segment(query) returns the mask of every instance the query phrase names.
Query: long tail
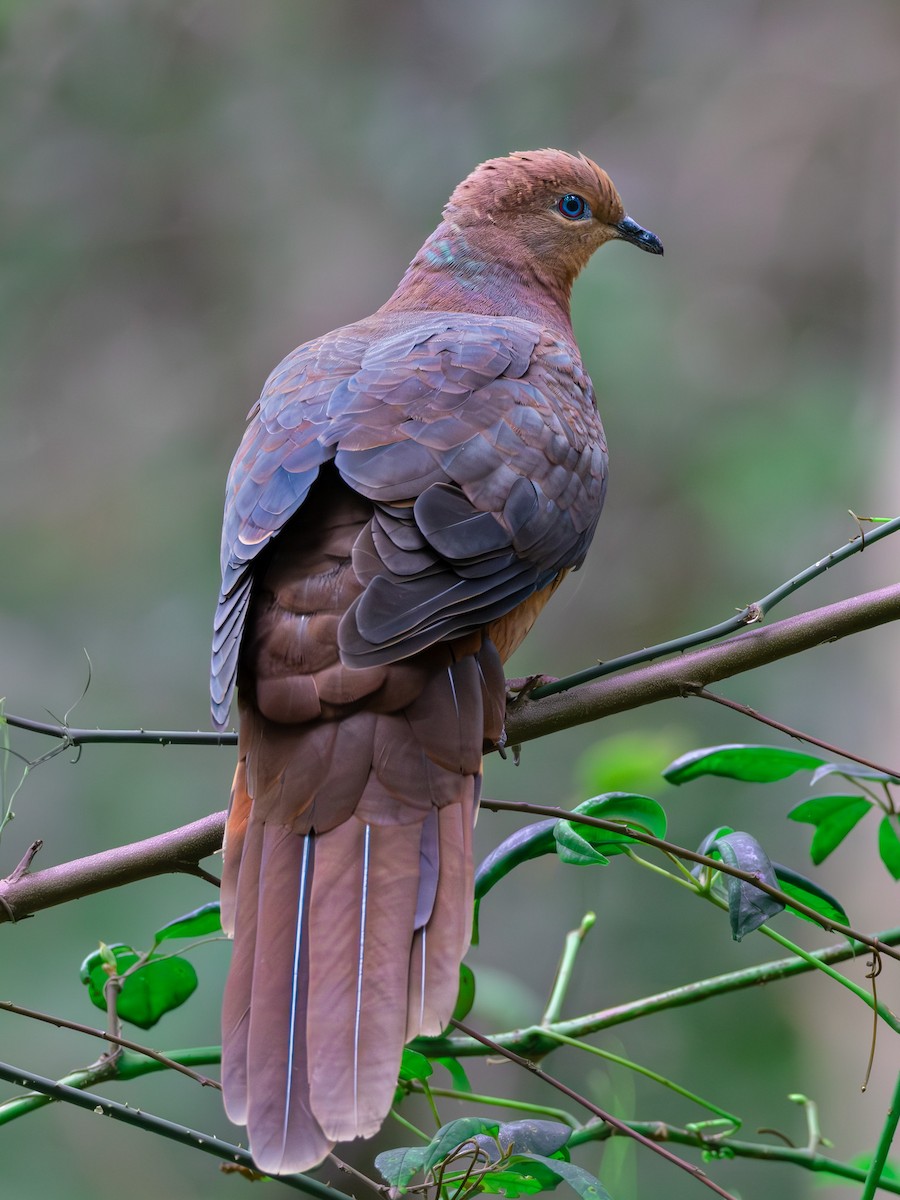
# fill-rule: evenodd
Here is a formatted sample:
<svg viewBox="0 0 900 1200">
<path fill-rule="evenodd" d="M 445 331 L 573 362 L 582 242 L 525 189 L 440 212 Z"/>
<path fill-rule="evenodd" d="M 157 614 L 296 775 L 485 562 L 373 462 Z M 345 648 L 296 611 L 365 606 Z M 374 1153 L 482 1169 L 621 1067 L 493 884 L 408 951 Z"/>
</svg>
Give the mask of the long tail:
<svg viewBox="0 0 900 1200">
<path fill-rule="evenodd" d="M 391 1107 L 404 1043 L 419 1034 L 438 1034 L 447 1024 L 457 996 L 459 964 L 469 945 L 472 910 L 472 838 L 486 716 L 502 709 L 502 671 L 490 641 L 457 661 L 445 646 L 439 666 L 433 650 L 410 703 L 392 711 L 358 710 L 339 719 L 286 727 L 266 719 L 251 703 L 241 703 L 241 749 L 227 828 L 222 896 L 224 922 L 236 941 L 223 1010 L 223 1085 L 229 1118 L 247 1126 L 253 1158 L 266 1174 L 302 1171 L 320 1163 L 335 1142 L 374 1135 Z"/>
</svg>

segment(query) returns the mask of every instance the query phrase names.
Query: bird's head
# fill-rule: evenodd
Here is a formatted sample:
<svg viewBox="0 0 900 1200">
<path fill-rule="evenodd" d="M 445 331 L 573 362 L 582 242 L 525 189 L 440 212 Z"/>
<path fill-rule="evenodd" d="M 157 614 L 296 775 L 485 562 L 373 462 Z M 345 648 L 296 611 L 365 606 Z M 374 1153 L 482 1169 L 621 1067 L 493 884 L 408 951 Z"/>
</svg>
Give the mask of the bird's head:
<svg viewBox="0 0 900 1200">
<path fill-rule="evenodd" d="M 625 240 L 655 255 L 664 253 L 660 240 L 628 217 L 617 191 L 606 173 L 585 156 L 545 149 L 485 161 L 457 186 L 444 209 L 443 220 L 415 256 L 401 282 L 382 310 L 445 310 L 521 317 L 570 332 L 569 299 L 572 283 L 596 249 L 610 240 Z"/>
<path fill-rule="evenodd" d="M 542 277 L 550 276 L 567 289 L 594 252 L 607 241 L 623 240 L 656 255 L 664 252 L 659 239 L 627 216 L 621 199 L 609 176 L 588 157 L 550 149 L 517 153 L 483 162 L 455 189 L 444 211 L 444 220 L 464 238 L 474 252 L 486 251 L 496 260 L 505 258 L 504 247 L 521 263 L 522 259 Z"/>
</svg>

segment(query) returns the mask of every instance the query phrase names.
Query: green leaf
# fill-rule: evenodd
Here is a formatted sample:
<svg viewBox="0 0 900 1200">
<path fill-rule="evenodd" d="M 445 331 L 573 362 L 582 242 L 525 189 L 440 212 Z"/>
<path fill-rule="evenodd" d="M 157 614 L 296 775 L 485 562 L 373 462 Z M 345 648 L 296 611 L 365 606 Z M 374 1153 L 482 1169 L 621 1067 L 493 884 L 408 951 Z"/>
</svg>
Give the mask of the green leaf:
<svg viewBox="0 0 900 1200">
<path fill-rule="evenodd" d="M 480 1134 L 496 1135 L 499 1129 L 499 1122 L 481 1118 L 468 1117 L 455 1120 L 441 1127 L 427 1146 L 422 1168 L 426 1173 L 430 1171 L 440 1162 L 447 1158 L 463 1143 Z"/>
<path fill-rule="evenodd" d="M 521 863 L 554 852 L 555 846 L 553 831 L 556 821 L 551 818 L 523 827 L 507 838 L 482 861 L 475 874 L 472 944 L 477 945 L 480 939 L 479 922 L 481 900 L 501 879 Z"/>
<path fill-rule="evenodd" d="M 532 1119 L 525 1119 L 500 1125 L 497 1140 L 505 1154 L 511 1150 L 518 1154 L 552 1155 L 563 1148 L 567 1143 L 572 1132 L 570 1127 L 560 1122 Z"/>
<path fill-rule="evenodd" d="M 197 938 L 210 934 L 222 932 L 219 901 L 215 901 L 204 905 L 168 923 L 155 932 L 154 939 L 155 945 L 167 939 L 180 938 Z"/>
<path fill-rule="evenodd" d="M 731 876 L 722 876 L 727 893 L 732 934 L 734 940 L 738 941 L 784 909 L 785 905 L 752 884 Z M 779 885 L 770 860 L 758 842 L 750 834 L 736 831 L 718 838 L 715 845 L 724 863 L 756 875 L 763 881 L 774 887 Z"/>
<path fill-rule="evenodd" d="M 399 1080 L 405 1082 L 413 1080 L 425 1080 L 433 1073 L 433 1069 L 428 1059 L 423 1055 L 405 1046 L 402 1053 L 401 1064 L 399 1074 Z"/>
<path fill-rule="evenodd" d="M 829 774 L 835 774 L 848 779 L 860 779 L 874 782 L 900 784 L 900 778 L 873 769 L 859 764 L 845 764 L 825 763 L 817 769 L 810 780 L 810 786 L 814 785 Z"/>
<path fill-rule="evenodd" d="M 459 988 L 456 1003 L 452 1015 L 453 1019 L 460 1021 L 464 1020 L 471 1010 L 475 1001 L 476 989 L 476 983 L 474 974 L 471 968 L 463 962 L 459 969 Z"/>
<path fill-rule="evenodd" d="M 478 901 L 487 894 L 495 884 L 517 866 L 524 862 L 554 852 L 555 847 L 553 831 L 557 819 L 552 818 L 522 827 L 492 850 L 481 863 L 475 874 L 475 897 Z"/>
<path fill-rule="evenodd" d="M 811 770 L 822 765 L 825 761 L 819 757 L 780 747 L 760 745 L 728 744 L 691 751 L 678 758 L 663 771 L 663 777 L 672 784 L 681 784 L 706 775 L 719 776 L 747 782 L 771 782 L 783 779 L 801 770 Z"/>
<path fill-rule="evenodd" d="M 582 1168 L 572 1163 L 553 1159 L 549 1159 L 539 1155 L 531 1155 L 532 1160 L 542 1164 L 577 1193 L 584 1200 L 612 1200 L 609 1194 L 598 1179 Z M 515 1155 L 511 1161 L 516 1162 Z"/>
<path fill-rule="evenodd" d="M 878 844 L 879 853 L 882 861 L 894 880 L 900 880 L 900 838 L 897 831 L 897 817 L 885 815 L 879 825 Z"/>
<path fill-rule="evenodd" d="M 554 835 L 557 853 L 561 861 L 569 865 L 583 866 L 588 865 L 608 865 L 609 859 L 594 848 L 580 831 L 586 829 L 586 825 L 577 827 L 565 819 L 555 822 Z"/>
<path fill-rule="evenodd" d="M 524 1195 L 531 1195 L 554 1190 L 560 1182 L 558 1177 L 542 1168 L 539 1164 L 531 1162 L 530 1167 L 519 1168 L 505 1163 L 503 1167 L 486 1173 L 479 1182 L 480 1190 L 488 1194 L 503 1194 L 511 1200 L 515 1200 Z"/>
<path fill-rule="evenodd" d="M 853 795 L 831 795 L 816 797 L 805 801 L 791 809 L 787 816 L 792 820 L 813 825 L 815 829 L 810 848 L 811 859 L 816 866 L 825 860 L 873 805 L 872 801 Z"/>
<path fill-rule="evenodd" d="M 446 1069 L 450 1075 L 453 1087 L 458 1092 L 471 1093 L 471 1085 L 467 1075 L 459 1060 L 451 1057 L 440 1057 L 433 1060 Z"/>
<path fill-rule="evenodd" d="M 117 972 L 117 965 L 116 956 L 113 949 L 105 943 L 101 941 L 99 944 L 98 954 L 101 962 L 107 966 L 110 970 L 110 974 Z M 82 978 L 84 982 L 84 964 L 82 964 Z"/>
<path fill-rule="evenodd" d="M 772 862 L 779 888 L 794 899 L 806 905 L 828 919 L 847 923 L 848 917 L 840 902 L 829 893 L 810 880 L 782 864 Z M 787 910 L 792 915 L 801 919 L 812 921 L 810 917 L 788 905 Z"/>
<path fill-rule="evenodd" d="M 147 962 L 124 980 L 117 1001 L 117 1012 L 121 1018 L 143 1029 L 150 1029 L 166 1013 L 183 1004 L 196 989 L 198 980 L 193 966 L 186 960 L 177 956 L 158 958 L 151 957 Z M 115 963 L 115 973 L 122 975 L 141 958 L 132 948 L 123 944 L 114 944 L 94 952 L 85 959 L 81 966 L 80 977 L 87 987 L 90 999 L 94 1005 L 105 1012 L 107 1008 L 104 987 L 110 977 L 109 955 Z"/>
<path fill-rule="evenodd" d="M 480 901 L 503 877 L 520 864 L 556 851 L 564 861 L 576 865 L 603 865 L 607 856 L 623 852 L 623 846 L 635 840 L 626 835 L 565 821 L 560 823 L 551 818 L 524 827 L 507 838 L 482 861 L 475 875 L 476 935 L 477 941 L 477 908 Z M 655 799 L 634 794 L 615 792 L 591 798 L 576 807 L 573 813 L 626 823 L 658 837 L 664 837 L 666 830 L 665 812 Z M 558 824 L 563 824 L 568 827 L 559 831 Z"/>
<path fill-rule="evenodd" d="M 661 805 L 652 798 L 631 793 L 608 793 L 585 801 L 574 808 L 573 813 L 622 823 L 659 838 L 665 838 L 667 827 L 666 814 Z M 584 838 L 603 853 L 609 856 L 622 853 L 626 844 L 633 844 L 636 840 L 624 831 L 620 833 L 585 825 L 574 824 Z"/>
<path fill-rule="evenodd" d="M 400 1147 L 380 1153 L 374 1160 L 376 1168 L 388 1184 L 402 1192 L 410 1181 L 422 1169 L 427 1149 L 424 1145 L 412 1147 Z"/>
</svg>

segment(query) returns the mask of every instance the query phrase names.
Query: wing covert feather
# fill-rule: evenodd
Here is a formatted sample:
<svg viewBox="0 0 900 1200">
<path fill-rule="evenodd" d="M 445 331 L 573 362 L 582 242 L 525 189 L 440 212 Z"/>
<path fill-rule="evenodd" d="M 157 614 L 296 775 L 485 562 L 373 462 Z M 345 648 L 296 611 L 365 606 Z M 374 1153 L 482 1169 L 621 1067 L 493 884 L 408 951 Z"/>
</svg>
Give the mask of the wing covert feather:
<svg viewBox="0 0 900 1200">
<path fill-rule="evenodd" d="M 605 486 L 605 444 L 590 385 L 574 346 L 527 321 L 454 313 L 387 313 L 347 327 L 295 350 L 269 377 L 228 476 L 222 546 L 223 583 L 216 620 L 211 685 L 214 719 L 219 728 L 226 724 L 250 593 L 252 563 L 302 508 L 324 464 L 333 459 L 344 482 L 372 503 L 377 529 L 367 534 L 367 591 L 342 625 L 341 652 L 354 665 L 393 661 L 502 615 L 564 570 L 580 564 L 599 514 Z M 418 617 L 404 626 L 403 609 L 415 606 Z"/>
</svg>

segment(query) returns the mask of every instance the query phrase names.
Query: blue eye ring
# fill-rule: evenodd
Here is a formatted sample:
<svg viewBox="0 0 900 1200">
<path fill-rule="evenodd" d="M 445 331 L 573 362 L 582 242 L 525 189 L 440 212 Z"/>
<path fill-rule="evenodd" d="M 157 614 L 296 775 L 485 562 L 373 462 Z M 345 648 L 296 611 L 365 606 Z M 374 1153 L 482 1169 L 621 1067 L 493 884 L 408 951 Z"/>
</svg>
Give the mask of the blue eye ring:
<svg viewBox="0 0 900 1200">
<path fill-rule="evenodd" d="M 591 210 L 584 198 L 574 193 L 570 193 L 561 197 L 556 203 L 555 207 L 562 216 L 569 220 L 576 221 L 590 219 L 592 215 Z"/>
</svg>

